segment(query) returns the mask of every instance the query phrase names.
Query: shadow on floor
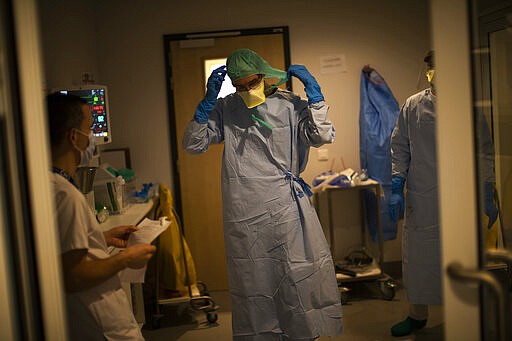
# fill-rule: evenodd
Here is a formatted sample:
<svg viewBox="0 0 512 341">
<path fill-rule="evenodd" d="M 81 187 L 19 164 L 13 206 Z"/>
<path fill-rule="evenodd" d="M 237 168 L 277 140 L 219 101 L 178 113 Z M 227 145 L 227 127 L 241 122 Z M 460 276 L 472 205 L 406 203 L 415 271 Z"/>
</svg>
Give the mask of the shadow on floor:
<svg viewBox="0 0 512 341">
<path fill-rule="evenodd" d="M 425 328 L 411 335 L 401 338 L 392 337 L 390 333 L 390 326 L 402 320 L 407 316 L 408 306 L 403 289 L 398 287 L 395 297 L 391 300 L 384 300 L 379 293 L 379 288 L 372 282 L 353 285 L 347 304 L 343 306 L 343 322 L 344 326 L 343 335 L 331 337 L 321 337 L 316 341 L 403 341 L 407 340 L 430 341 L 443 341 L 444 329 L 441 305 L 431 308 L 429 314 L 429 320 Z M 163 316 L 160 320 L 159 328 L 144 327 L 142 332 L 147 341 L 198 341 L 211 340 L 228 341 L 232 340 L 231 319 L 231 301 L 228 291 L 219 291 L 210 293 L 216 302 L 220 306 L 217 323 L 211 324 L 207 322 L 205 314 L 190 311 L 188 304 L 176 306 L 163 306 L 161 311 Z"/>
</svg>

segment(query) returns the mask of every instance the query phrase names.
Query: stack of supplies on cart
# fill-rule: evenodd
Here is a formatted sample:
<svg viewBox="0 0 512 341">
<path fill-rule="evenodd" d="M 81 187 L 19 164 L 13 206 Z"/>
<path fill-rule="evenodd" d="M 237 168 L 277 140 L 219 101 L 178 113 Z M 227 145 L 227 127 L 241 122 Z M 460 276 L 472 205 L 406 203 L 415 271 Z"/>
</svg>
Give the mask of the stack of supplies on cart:
<svg viewBox="0 0 512 341">
<path fill-rule="evenodd" d="M 338 172 L 331 170 L 322 173 L 317 176 L 313 179 L 313 191 L 323 191 L 329 188 L 348 187 L 353 187 L 358 185 L 374 183 L 376 184 L 377 182 L 373 180 L 368 178 L 365 169 L 358 173 L 351 168 L 346 168 L 345 170 Z"/>
<path fill-rule="evenodd" d="M 342 260 L 336 261 L 336 276 L 338 280 L 348 278 L 365 277 L 369 276 L 380 275 L 381 270 L 376 260 L 363 248 L 351 252 Z"/>
</svg>

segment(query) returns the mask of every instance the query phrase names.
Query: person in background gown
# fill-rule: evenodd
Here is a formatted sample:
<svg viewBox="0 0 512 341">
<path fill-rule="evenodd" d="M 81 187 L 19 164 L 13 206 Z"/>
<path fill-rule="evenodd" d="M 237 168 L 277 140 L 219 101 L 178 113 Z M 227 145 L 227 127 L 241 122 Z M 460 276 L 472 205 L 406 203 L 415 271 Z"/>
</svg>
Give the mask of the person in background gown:
<svg viewBox="0 0 512 341">
<path fill-rule="evenodd" d="M 441 269 L 440 236 L 438 196 L 436 137 L 436 97 L 434 52 L 430 50 L 424 58 L 427 68 L 426 75 L 430 87 L 408 98 L 400 111 L 391 139 L 392 167 L 392 192 L 389 207 L 392 220 L 403 219 L 405 214 L 402 242 L 402 268 L 404 284 L 409 304 L 409 313 L 406 319 L 392 326 L 391 334 L 396 337 L 408 335 L 424 327 L 427 323 L 429 305 L 439 305 L 443 304 Z M 494 199 L 494 153 L 487 126 L 484 120 L 478 120 L 478 137 L 484 192 L 484 213 L 488 220 L 487 228 L 491 228 L 497 220 L 498 212 Z M 404 199 L 404 189 L 406 185 L 406 194 Z"/>
</svg>

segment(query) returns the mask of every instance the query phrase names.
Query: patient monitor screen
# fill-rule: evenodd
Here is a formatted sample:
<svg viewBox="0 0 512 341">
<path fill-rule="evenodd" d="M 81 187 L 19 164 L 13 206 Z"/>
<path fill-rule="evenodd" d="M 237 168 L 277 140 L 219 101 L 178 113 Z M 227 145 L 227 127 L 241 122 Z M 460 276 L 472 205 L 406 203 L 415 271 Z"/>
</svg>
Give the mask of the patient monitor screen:
<svg viewBox="0 0 512 341">
<path fill-rule="evenodd" d="M 105 144 L 111 142 L 110 119 L 107 98 L 107 91 L 106 87 L 96 86 L 98 87 L 89 86 L 86 88 L 82 88 L 59 90 L 60 93 L 75 95 L 82 98 L 89 104 L 93 118 L 93 124 L 91 128 L 92 129 L 96 144 Z"/>
</svg>

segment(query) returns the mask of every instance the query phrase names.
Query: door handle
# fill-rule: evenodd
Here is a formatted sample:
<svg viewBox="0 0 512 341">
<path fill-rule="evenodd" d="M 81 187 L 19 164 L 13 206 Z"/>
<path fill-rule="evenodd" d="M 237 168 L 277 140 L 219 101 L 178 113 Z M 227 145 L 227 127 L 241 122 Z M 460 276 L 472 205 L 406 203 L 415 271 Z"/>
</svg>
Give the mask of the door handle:
<svg viewBox="0 0 512 341">
<path fill-rule="evenodd" d="M 505 249 L 491 249 L 486 251 L 486 257 L 488 260 L 502 262 L 506 263 L 507 267 L 507 285 L 503 292 L 504 297 L 503 304 L 505 305 L 504 309 L 505 309 L 504 321 L 511 321 L 512 316 L 512 312 L 510 306 L 510 301 L 511 297 L 510 294 L 511 286 L 510 284 L 512 268 L 512 254 L 509 250 Z M 507 340 L 512 339 L 512 326 L 506 324 Z"/>
<path fill-rule="evenodd" d="M 509 251 L 505 249 L 492 249 L 486 251 L 486 258 L 490 260 L 497 261 L 501 261 L 507 263 L 508 267 L 512 265 L 512 253 Z"/>
<path fill-rule="evenodd" d="M 512 280 L 511 273 L 512 275 L 512 253 L 506 249 L 492 249 L 486 251 L 486 259 L 492 261 L 501 262 L 506 263 L 507 278 L 509 282 L 507 284 L 507 288 L 505 289 L 505 293 L 512 288 L 510 281 Z M 507 317 L 507 321 L 511 321 L 510 318 Z M 512 312 L 508 311 L 509 315 Z M 509 297 L 511 296 L 506 296 Z M 511 332 L 512 334 L 512 329 Z"/>
<path fill-rule="evenodd" d="M 481 284 L 489 288 L 493 294 L 497 305 L 498 323 L 498 336 L 497 340 L 503 341 L 507 341 L 507 328 L 506 319 L 508 303 L 508 300 L 503 288 L 496 278 L 486 271 L 469 269 L 465 268 L 459 262 L 453 262 L 447 266 L 447 273 L 451 279 L 464 283 L 471 284 Z"/>
</svg>

